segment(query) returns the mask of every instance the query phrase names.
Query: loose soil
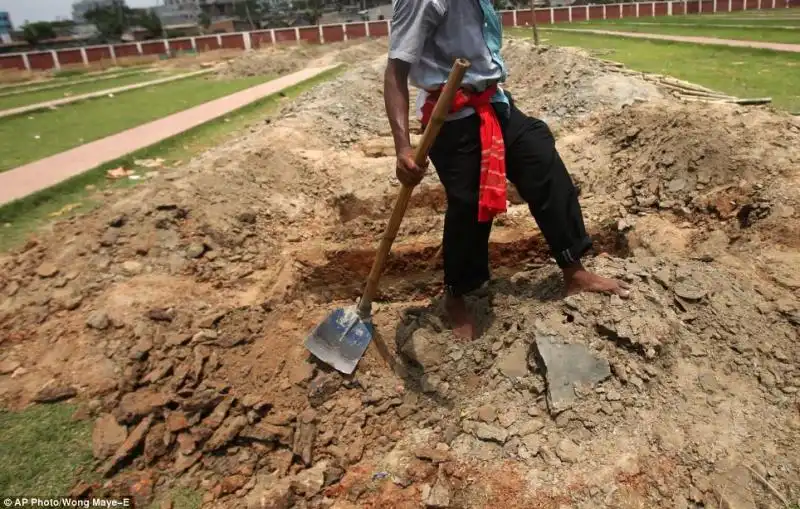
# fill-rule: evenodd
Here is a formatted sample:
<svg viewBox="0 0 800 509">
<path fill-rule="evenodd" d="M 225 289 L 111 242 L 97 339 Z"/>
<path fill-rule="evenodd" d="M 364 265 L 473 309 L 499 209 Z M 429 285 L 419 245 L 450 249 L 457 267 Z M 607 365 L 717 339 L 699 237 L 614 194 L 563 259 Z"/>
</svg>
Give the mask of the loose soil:
<svg viewBox="0 0 800 509">
<path fill-rule="evenodd" d="M 580 194 L 586 222 L 597 243 L 586 263 L 597 272 L 629 281 L 633 289 L 630 300 L 589 294 L 562 299 L 560 275 L 525 205 L 512 194 L 509 212 L 496 220 L 490 244 L 495 279 L 469 299 L 484 333 L 469 345 L 454 340 L 442 312 L 440 243 L 445 196 L 433 173 L 417 189 L 398 237 L 374 311 L 377 335 L 353 376 L 343 376 L 310 358 L 301 342 L 331 309 L 357 299 L 396 194 L 391 140 L 382 111 L 381 85 L 385 46 L 376 41 L 302 56 L 306 61 L 343 59 L 351 64 L 343 75 L 310 91 L 228 145 L 209 150 L 179 168 L 133 189 L 113 192 L 99 210 L 61 221 L 0 261 L 0 397 L 7 408 L 74 398 L 83 404 L 77 418 L 93 419 L 96 467 L 110 482 L 76 485 L 75 494 L 131 494 L 142 504 L 177 487 L 200 490 L 207 508 L 503 507 L 516 508 L 783 508 L 775 491 L 794 504 L 800 497 L 800 376 L 798 242 L 800 121 L 769 109 L 681 102 L 635 77 L 605 73 L 603 65 L 578 50 L 538 48 L 513 39 L 504 51 L 512 74 L 508 86 L 522 110 L 548 119 Z M 555 369 L 543 361 L 542 342 L 572 343 L 607 369 L 599 384 L 573 387 L 574 401 L 557 411 L 547 392 Z M 293 65 L 252 54 L 227 64 L 225 72 L 244 73 Z"/>
</svg>

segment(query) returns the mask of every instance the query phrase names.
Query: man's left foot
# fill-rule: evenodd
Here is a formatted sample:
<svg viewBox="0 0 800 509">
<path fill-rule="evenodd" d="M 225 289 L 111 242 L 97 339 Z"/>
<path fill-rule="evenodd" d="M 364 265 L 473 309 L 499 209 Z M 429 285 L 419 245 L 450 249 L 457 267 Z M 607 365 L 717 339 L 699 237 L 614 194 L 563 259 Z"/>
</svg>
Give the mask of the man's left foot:
<svg viewBox="0 0 800 509">
<path fill-rule="evenodd" d="M 603 293 L 617 295 L 622 298 L 628 298 L 630 295 L 630 286 L 624 282 L 614 279 L 606 278 L 590 272 L 581 265 L 576 267 L 570 267 L 563 270 L 565 281 L 567 295 L 572 295 L 584 292 Z"/>
</svg>

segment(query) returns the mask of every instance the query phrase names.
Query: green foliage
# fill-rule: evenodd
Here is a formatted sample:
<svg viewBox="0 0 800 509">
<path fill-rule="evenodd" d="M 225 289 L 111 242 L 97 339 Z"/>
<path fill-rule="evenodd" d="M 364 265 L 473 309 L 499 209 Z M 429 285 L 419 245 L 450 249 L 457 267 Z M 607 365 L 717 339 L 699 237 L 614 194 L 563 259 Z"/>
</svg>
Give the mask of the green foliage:
<svg viewBox="0 0 800 509">
<path fill-rule="evenodd" d="M 35 45 L 41 41 L 55 38 L 57 35 L 52 23 L 48 22 L 34 22 L 25 24 L 22 28 L 24 38 L 30 45 Z"/>
<path fill-rule="evenodd" d="M 85 18 L 89 23 L 94 24 L 97 29 L 105 40 L 119 40 L 123 34 L 132 24 L 131 22 L 133 17 L 134 11 L 125 4 L 124 0 L 113 0 L 110 5 L 97 5 L 85 14 Z"/>
</svg>

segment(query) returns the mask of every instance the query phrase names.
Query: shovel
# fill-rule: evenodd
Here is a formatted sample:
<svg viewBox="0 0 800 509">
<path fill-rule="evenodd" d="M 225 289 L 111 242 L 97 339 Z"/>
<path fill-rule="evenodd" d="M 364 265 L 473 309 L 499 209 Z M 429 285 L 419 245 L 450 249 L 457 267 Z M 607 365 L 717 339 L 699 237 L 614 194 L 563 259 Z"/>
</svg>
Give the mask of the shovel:
<svg viewBox="0 0 800 509">
<path fill-rule="evenodd" d="M 402 185 L 387 226 L 377 252 L 361 298 L 356 306 L 347 308 L 337 308 L 306 338 L 305 347 L 316 357 L 342 373 L 351 374 L 360 360 L 373 337 L 373 326 L 371 316 L 372 302 L 377 290 L 384 267 L 408 205 L 414 187 Z M 426 127 L 415 155 L 415 162 L 421 166 L 427 161 L 428 153 L 450 110 L 455 95 L 470 64 L 465 60 L 459 59 L 454 63 L 447 81 L 434 108 L 430 121 Z"/>
</svg>

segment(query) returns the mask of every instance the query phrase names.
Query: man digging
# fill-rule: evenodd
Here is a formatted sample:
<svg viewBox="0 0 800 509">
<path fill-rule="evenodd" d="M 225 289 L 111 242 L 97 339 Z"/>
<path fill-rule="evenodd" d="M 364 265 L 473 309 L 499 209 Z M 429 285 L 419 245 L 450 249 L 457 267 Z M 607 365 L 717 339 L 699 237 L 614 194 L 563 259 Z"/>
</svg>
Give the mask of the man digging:
<svg viewBox="0 0 800 509">
<path fill-rule="evenodd" d="M 446 191 L 447 201 L 443 240 L 445 307 L 455 334 L 462 339 L 474 339 L 476 328 L 474 320 L 467 310 L 464 296 L 489 280 L 489 238 L 493 216 L 506 211 L 506 179 L 512 182 L 527 204 L 564 275 L 566 295 L 585 291 L 609 293 L 627 297 L 629 288 L 625 283 L 596 275 L 586 270 L 580 261 L 592 243 L 585 229 L 576 189 L 556 149 L 553 135 L 544 121 L 527 116 L 516 108 L 510 94 L 498 86 L 506 77 L 505 65 L 499 53 L 502 41 L 501 24 L 490 0 L 395 0 L 389 53 L 384 85 L 386 109 L 397 153 L 397 177 L 404 184 L 414 186 L 421 181 L 427 168 L 415 165 L 409 134 L 409 81 L 420 90 L 416 108 L 423 124 L 427 124 L 440 91 L 456 58 L 466 58 L 471 62 L 452 110 L 430 152 L 430 158 Z"/>
</svg>

